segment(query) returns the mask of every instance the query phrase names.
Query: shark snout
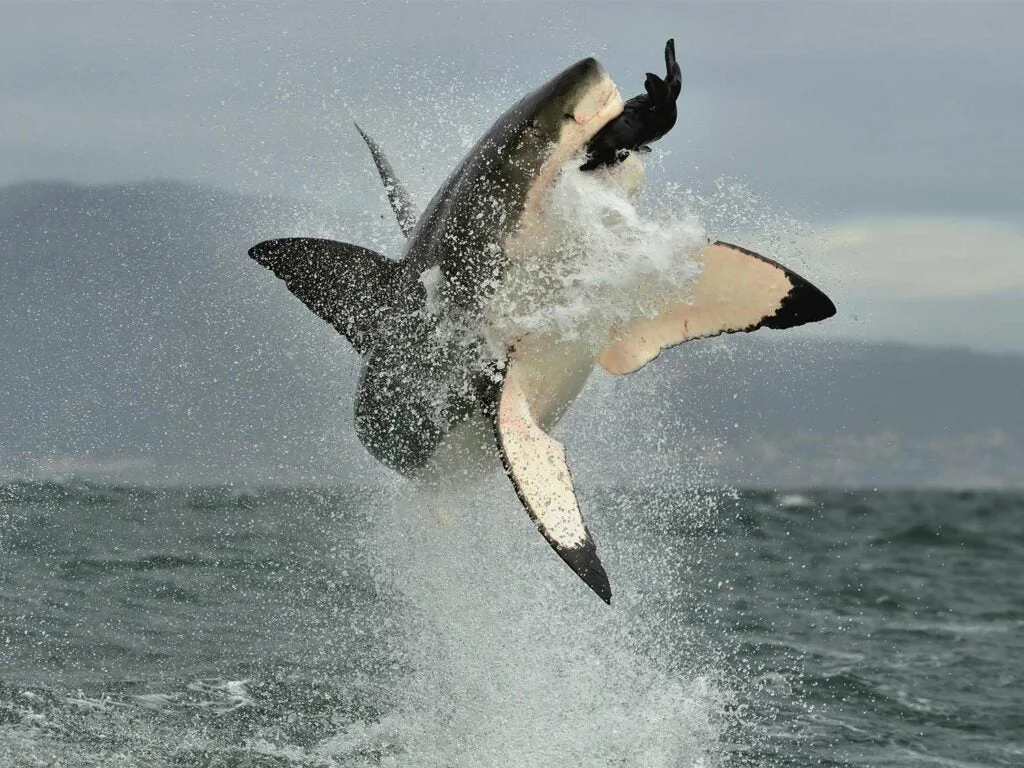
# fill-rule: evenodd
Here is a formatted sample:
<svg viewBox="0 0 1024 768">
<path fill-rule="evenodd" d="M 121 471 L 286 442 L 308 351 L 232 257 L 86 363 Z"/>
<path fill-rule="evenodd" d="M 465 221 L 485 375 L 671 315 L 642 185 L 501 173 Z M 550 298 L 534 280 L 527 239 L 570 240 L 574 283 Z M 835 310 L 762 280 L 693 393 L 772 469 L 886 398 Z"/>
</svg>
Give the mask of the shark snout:
<svg viewBox="0 0 1024 768">
<path fill-rule="evenodd" d="M 602 123 L 606 122 L 619 114 L 623 108 L 623 104 L 619 90 L 611 78 L 605 75 L 601 82 L 590 89 L 574 110 L 573 115 L 576 123 L 580 125 L 586 125 L 596 120 Z"/>
</svg>

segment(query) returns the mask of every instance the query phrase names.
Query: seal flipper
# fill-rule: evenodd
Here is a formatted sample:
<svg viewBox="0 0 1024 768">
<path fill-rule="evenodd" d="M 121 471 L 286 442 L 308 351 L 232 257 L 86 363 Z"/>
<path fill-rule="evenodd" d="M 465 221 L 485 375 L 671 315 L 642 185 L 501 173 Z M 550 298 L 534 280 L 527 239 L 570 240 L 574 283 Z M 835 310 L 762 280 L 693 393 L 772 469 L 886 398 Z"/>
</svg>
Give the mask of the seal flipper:
<svg viewBox="0 0 1024 768">
<path fill-rule="evenodd" d="M 660 103 L 667 100 L 670 94 L 669 88 L 665 81 L 658 76 L 652 73 L 646 73 L 645 85 L 645 89 L 649 97 L 653 103 Z"/>
<path fill-rule="evenodd" d="M 657 316 L 639 320 L 627 328 L 613 331 L 611 342 L 597 357 L 598 363 L 610 373 L 624 375 L 636 371 L 658 356 L 662 350 L 696 338 L 709 337 L 724 333 L 747 332 L 761 328 L 784 329 L 826 319 L 836 314 L 836 308 L 829 298 L 805 279 L 777 263 L 752 251 L 720 241 L 708 246 L 693 257 L 704 265 L 702 271 L 690 287 L 686 296 L 667 302 Z"/>
<path fill-rule="evenodd" d="M 325 239 L 307 238 L 287 238 L 260 242 L 248 251 L 249 256 L 263 266 L 273 271 L 309 309 L 335 327 L 362 355 L 369 351 L 376 328 L 396 305 L 396 287 L 399 275 L 400 265 L 371 250 L 355 245 Z"/>
<path fill-rule="evenodd" d="M 367 145 L 370 151 L 385 189 L 387 197 L 403 234 L 408 237 L 415 227 L 417 217 L 408 191 L 398 179 L 392 167 L 380 147 L 359 125 L 354 125 Z"/>
<path fill-rule="evenodd" d="M 566 460 L 564 446 L 542 430 L 537 422 L 530 406 L 528 372 L 524 364 L 515 360 L 514 353 L 508 363 L 494 415 L 497 442 L 504 466 L 527 512 L 543 536 L 562 559 L 604 602 L 611 604 L 611 590 L 609 580 L 597 554 L 595 543 L 583 520 Z"/>
<path fill-rule="evenodd" d="M 682 78 L 681 69 L 677 62 L 675 50 L 674 39 L 668 39 L 664 52 L 666 68 L 666 74 L 665 83 L 673 99 L 677 99 L 681 93 L 682 85 Z"/>
</svg>

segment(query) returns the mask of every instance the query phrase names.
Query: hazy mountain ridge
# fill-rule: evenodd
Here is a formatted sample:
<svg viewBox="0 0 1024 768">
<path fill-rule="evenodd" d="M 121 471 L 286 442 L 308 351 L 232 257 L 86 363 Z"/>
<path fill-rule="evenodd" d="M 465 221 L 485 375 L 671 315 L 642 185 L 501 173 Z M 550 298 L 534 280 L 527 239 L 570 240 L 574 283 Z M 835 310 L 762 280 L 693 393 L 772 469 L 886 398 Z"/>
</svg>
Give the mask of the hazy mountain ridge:
<svg viewBox="0 0 1024 768">
<path fill-rule="evenodd" d="M 348 215 L 291 201 L 247 197 L 168 181 L 92 188 L 49 182 L 0 188 L 0 357 L 0 387 L 4 416 L 0 429 L 0 475 L 104 475 L 149 482 L 326 482 L 380 472 L 356 441 L 350 424 L 357 360 L 344 341 L 303 307 L 269 273 L 249 261 L 244 251 L 264 236 L 331 233 L 377 247 L 398 231 L 378 215 Z M 1024 485 L 1024 357 L 983 354 L 962 350 L 815 341 L 790 333 L 762 332 L 689 345 L 669 352 L 639 374 L 625 379 L 597 376 L 561 431 L 581 481 L 608 482 L 642 473 L 677 480 L 696 475 L 716 481 L 776 485 Z"/>
<path fill-rule="evenodd" d="M 293 300 L 244 255 L 247 248 L 263 236 L 294 233 L 295 221 L 310 213 L 296 205 L 172 183 L 91 188 L 48 184 L 31 196 L 15 187 L 24 205 L 14 212 L 1 192 L 0 256 L 5 264 L 0 321 L 5 329 L 0 350 L 7 363 L 0 379 L 0 392 L 13 416 L 3 430 L 0 465 L 54 467 L 125 462 L 150 467 L 144 474 L 174 480 L 247 476 L 242 466 L 277 467 L 282 452 L 309 453 L 310 405 L 332 392 L 351 367 L 331 331 L 311 317 L 282 324 Z M 303 461 L 285 469 L 297 473 Z"/>
<path fill-rule="evenodd" d="M 765 332 L 694 343 L 668 352 L 639 374 L 599 386 L 627 403 L 626 408 L 608 407 L 596 419 L 608 444 L 621 443 L 595 476 L 634 473 L 653 460 L 659 472 L 701 473 L 729 483 L 751 485 L 1020 487 L 1024 482 L 1024 417 L 1019 406 L 1024 385 L 1024 358 L 972 352 L 967 350 L 811 340 L 790 332 Z"/>
</svg>

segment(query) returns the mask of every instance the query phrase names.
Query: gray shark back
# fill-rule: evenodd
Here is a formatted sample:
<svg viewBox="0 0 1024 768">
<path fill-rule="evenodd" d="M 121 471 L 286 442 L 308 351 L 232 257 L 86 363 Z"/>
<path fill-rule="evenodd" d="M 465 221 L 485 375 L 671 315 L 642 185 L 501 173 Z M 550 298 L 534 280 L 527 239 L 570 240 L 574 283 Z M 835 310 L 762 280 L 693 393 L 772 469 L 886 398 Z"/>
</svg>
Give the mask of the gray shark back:
<svg viewBox="0 0 1024 768">
<path fill-rule="evenodd" d="M 406 258 L 409 274 L 416 276 L 437 265 L 442 275 L 441 296 L 450 309 L 475 313 L 487 302 L 502 278 L 509 258 L 504 248 L 506 239 L 520 224 L 528 196 L 548 158 L 566 115 L 567 104 L 578 100 L 579 94 L 608 76 L 593 57 L 578 62 L 513 104 L 480 138 L 433 196 L 412 234 Z"/>
<path fill-rule="evenodd" d="M 367 354 L 360 378 L 355 402 L 355 429 L 361 443 L 382 463 L 405 475 L 415 475 L 428 464 L 436 450 L 454 429 L 474 416 L 487 413 L 494 399 L 495 362 L 482 352 L 480 338 L 450 329 L 440 329 L 421 312 L 393 314 L 381 330 L 381 338 Z"/>
</svg>

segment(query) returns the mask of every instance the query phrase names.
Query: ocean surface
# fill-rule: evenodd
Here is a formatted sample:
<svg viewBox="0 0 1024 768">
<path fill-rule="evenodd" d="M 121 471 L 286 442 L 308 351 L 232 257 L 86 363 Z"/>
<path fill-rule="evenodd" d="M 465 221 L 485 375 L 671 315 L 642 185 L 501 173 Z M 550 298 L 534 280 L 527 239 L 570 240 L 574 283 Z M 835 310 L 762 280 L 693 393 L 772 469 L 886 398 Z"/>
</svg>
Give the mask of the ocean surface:
<svg viewBox="0 0 1024 768">
<path fill-rule="evenodd" d="M 501 476 L 468 487 L 428 492 L 405 486 L 319 489 L 141 488 L 73 482 L 0 484 L 0 766 L 460 766 L 504 768 L 523 766 L 1021 766 L 1024 760 L 1024 494 L 915 491 L 743 492 L 642 487 L 581 489 L 581 500 L 616 592 L 612 608 L 605 606 L 564 566 L 536 533 Z"/>
</svg>

